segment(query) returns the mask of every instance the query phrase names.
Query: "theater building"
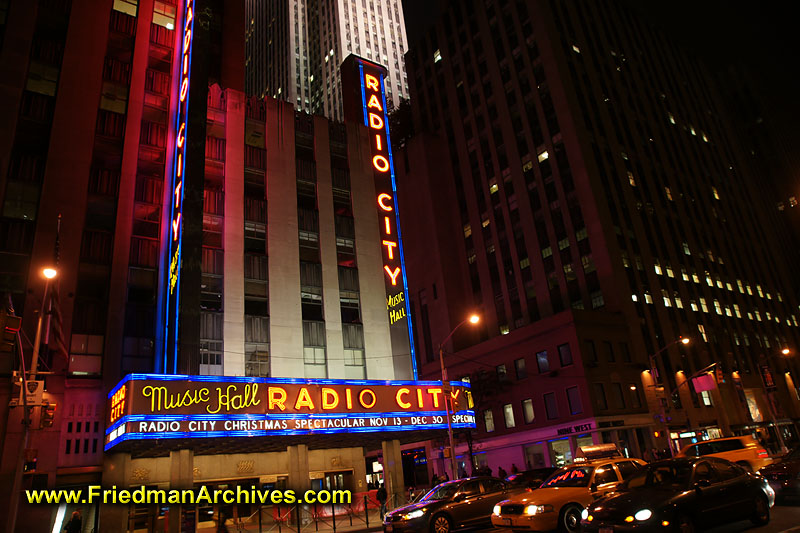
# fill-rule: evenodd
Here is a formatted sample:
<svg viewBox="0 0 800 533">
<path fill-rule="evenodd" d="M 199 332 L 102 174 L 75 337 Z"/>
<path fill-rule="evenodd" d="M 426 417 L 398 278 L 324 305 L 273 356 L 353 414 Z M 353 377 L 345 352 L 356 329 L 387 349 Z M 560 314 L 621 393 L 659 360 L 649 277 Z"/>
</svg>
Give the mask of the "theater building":
<svg viewBox="0 0 800 533">
<path fill-rule="evenodd" d="M 202 484 L 366 490 L 364 448 L 381 449 L 383 474 L 389 493 L 404 493 L 400 449 L 413 429 L 442 433 L 445 390 L 416 380 L 385 98 L 384 70 L 366 62 L 350 62 L 355 118 L 345 124 L 296 112 L 292 105 L 269 98 L 246 98 L 242 91 L 244 77 L 243 2 L 132 0 L 63 0 L 11 6 L 4 22 L 0 58 L 3 99 L 0 115 L 0 284 L 32 340 L 45 290 L 42 268 L 54 265 L 59 274 L 50 285 L 37 379 L 45 381 L 44 398 L 55 412 L 52 422 L 43 419 L 36 405 L 27 444 L 23 444 L 22 407 L 7 407 L 19 388 L 10 378 L 19 361 L 4 360 L 1 395 L 3 445 L 0 498 L 7 517 L 18 447 L 25 446 L 24 488 L 84 487 L 88 484 L 190 488 Z M 110 531 L 164 526 L 164 508 L 83 505 L 84 525 Z M 76 507 L 21 506 L 16 530 L 50 530 Z M 202 522 L 209 510 L 183 508 L 168 528 Z M 473 424 L 469 407 L 453 398 L 461 418 L 452 418 L 457 428 Z M 224 510 L 241 518 L 252 509 Z M 62 332 L 65 349 L 60 351 L 55 326 Z M 22 344 L 29 367 L 31 342 Z"/>
</svg>

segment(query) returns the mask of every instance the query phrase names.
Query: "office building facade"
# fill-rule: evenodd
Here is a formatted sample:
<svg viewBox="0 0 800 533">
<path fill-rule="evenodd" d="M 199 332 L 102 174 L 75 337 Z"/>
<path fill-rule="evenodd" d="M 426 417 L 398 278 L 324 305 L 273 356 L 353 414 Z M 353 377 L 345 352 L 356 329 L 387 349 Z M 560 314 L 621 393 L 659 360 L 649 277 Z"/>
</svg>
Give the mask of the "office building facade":
<svg viewBox="0 0 800 533">
<path fill-rule="evenodd" d="M 463 325 L 443 350 L 450 377 L 479 377 L 488 391 L 476 407 L 478 430 L 471 446 L 490 457 L 489 466 L 521 466 L 537 453 L 554 465 L 586 435 L 597 441 L 638 441 L 638 448 L 678 446 L 695 439 L 757 431 L 775 444 L 797 438 L 798 400 L 798 309 L 796 281 L 770 228 L 779 223 L 758 187 L 761 171 L 748 158 L 704 65 L 615 3 L 530 2 L 525 1 L 451 2 L 433 27 L 407 54 L 415 137 L 406 142 L 398 163 L 400 208 L 405 217 L 410 286 L 423 377 L 439 376 L 438 343 L 474 309 L 484 315 L 483 329 Z M 686 380 L 703 371 L 718 371 L 719 386 L 703 391 Z M 597 426 L 571 425 L 579 396 L 583 415 L 595 416 Z M 578 435 L 556 431 L 558 424 L 569 424 Z M 649 355 L 655 355 L 656 375 L 651 375 Z M 571 355 L 562 360 L 562 345 Z"/>
<path fill-rule="evenodd" d="M 406 35 L 402 4 L 399 0 L 298 0 L 271 2 L 248 0 L 246 4 L 249 28 L 247 38 L 247 93 L 270 96 L 293 103 L 297 109 L 342 121 L 343 116 L 341 64 L 348 55 L 355 54 L 385 66 L 388 71 L 386 82 L 386 96 L 390 108 L 409 96 L 408 82 L 405 73 L 404 56 L 407 49 Z"/>
</svg>

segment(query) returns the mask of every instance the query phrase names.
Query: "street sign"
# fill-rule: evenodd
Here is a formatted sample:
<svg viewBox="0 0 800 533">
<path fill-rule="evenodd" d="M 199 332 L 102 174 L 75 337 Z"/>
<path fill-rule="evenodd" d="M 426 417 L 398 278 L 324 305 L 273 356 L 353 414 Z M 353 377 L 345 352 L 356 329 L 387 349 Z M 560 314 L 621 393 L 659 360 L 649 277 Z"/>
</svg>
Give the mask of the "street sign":
<svg viewBox="0 0 800 533">
<path fill-rule="evenodd" d="M 24 382 L 25 387 L 20 387 L 20 393 L 18 405 L 24 405 L 25 401 L 22 397 L 24 392 L 28 398 L 26 399 L 28 407 L 39 406 L 43 403 L 44 381 L 29 381 Z"/>
</svg>

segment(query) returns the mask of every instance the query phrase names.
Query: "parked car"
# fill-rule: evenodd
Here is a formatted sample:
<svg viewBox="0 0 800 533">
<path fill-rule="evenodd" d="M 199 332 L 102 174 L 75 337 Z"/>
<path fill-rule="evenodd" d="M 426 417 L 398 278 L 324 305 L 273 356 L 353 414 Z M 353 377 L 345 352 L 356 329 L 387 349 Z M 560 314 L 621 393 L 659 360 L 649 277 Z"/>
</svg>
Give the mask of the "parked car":
<svg viewBox="0 0 800 533">
<path fill-rule="evenodd" d="M 512 529 L 541 531 L 557 529 L 568 532 L 574 532 L 580 530 L 580 518 L 582 510 L 595 499 L 613 490 L 621 482 L 634 474 L 646 465 L 645 461 L 623 457 L 612 444 L 614 452 L 612 457 L 596 458 L 603 454 L 595 453 L 585 456 L 591 459 L 558 470 L 537 489 L 515 495 L 510 498 L 500 502 L 494 507 L 491 518 L 493 526 Z"/>
<path fill-rule="evenodd" d="M 415 503 L 395 509 L 385 515 L 383 525 L 384 533 L 407 532 L 419 532 L 446 533 L 460 529 L 484 525 L 489 525 L 489 517 L 495 504 L 506 497 L 508 493 L 508 485 L 506 481 L 490 477 L 474 477 L 442 483 L 433 488 Z"/>
<path fill-rule="evenodd" d="M 797 447 L 789 453 L 778 460 L 760 470 L 759 473 L 766 478 L 770 485 L 775 491 L 777 497 L 800 497 L 800 447 Z"/>
<path fill-rule="evenodd" d="M 766 449 L 751 436 L 744 436 L 730 437 L 703 441 L 685 446 L 676 457 L 689 457 L 712 456 L 728 460 L 755 472 L 768 465 L 772 462 Z"/>
<path fill-rule="evenodd" d="M 651 463 L 618 487 L 617 491 L 592 503 L 582 514 L 582 530 L 586 532 L 639 531 L 679 531 L 683 533 L 697 531 L 749 518 L 754 524 L 763 525 L 770 521 L 770 508 L 774 503 L 774 492 L 764 478 L 732 462 L 714 457 L 682 457 Z"/>
<path fill-rule="evenodd" d="M 558 468 L 550 467 L 544 467 L 525 471 L 510 475 L 506 479 L 512 491 L 519 491 L 536 489 L 555 472 Z"/>
</svg>

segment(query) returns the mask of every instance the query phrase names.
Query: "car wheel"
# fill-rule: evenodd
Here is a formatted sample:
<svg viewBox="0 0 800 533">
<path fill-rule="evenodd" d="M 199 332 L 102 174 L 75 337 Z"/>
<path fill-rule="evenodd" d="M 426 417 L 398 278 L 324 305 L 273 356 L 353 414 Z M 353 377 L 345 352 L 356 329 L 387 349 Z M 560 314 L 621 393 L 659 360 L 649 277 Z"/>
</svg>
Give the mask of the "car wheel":
<svg viewBox="0 0 800 533">
<path fill-rule="evenodd" d="M 677 530 L 681 533 L 694 533 L 695 529 L 694 524 L 690 517 L 684 515 L 680 517 L 677 523 Z"/>
<path fill-rule="evenodd" d="M 571 533 L 580 531 L 581 514 L 582 509 L 579 505 L 572 504 L 565 507 L 561 512 L 559 523 L 559 531 L 564 532 Z"/>
<path fill-rule="evenodd" d="M 452 530 L 452 526 L 451 521 L 449 517 L 443 514 L 439 514 L 434 516 L 431 522 L 431 533 L 448 533 Z"/>
<path fill-rule="evenodd" d="M 769 504 L 767 498 L 763 496 L 758 496 L 755 501 L 754 509 L 751 518 L 751 522 L 756 525 L 764 525 L 770 522 L 770 513 Z"/>
<path fill-rule="evenodd" d="M 737 464 L 742 467 L 747 471 L 749 472 L 753 472 L 752 466 L 751 466 L 749 462 L 745 461 L 740 461 L 735 464 Z"/>
</svg>

